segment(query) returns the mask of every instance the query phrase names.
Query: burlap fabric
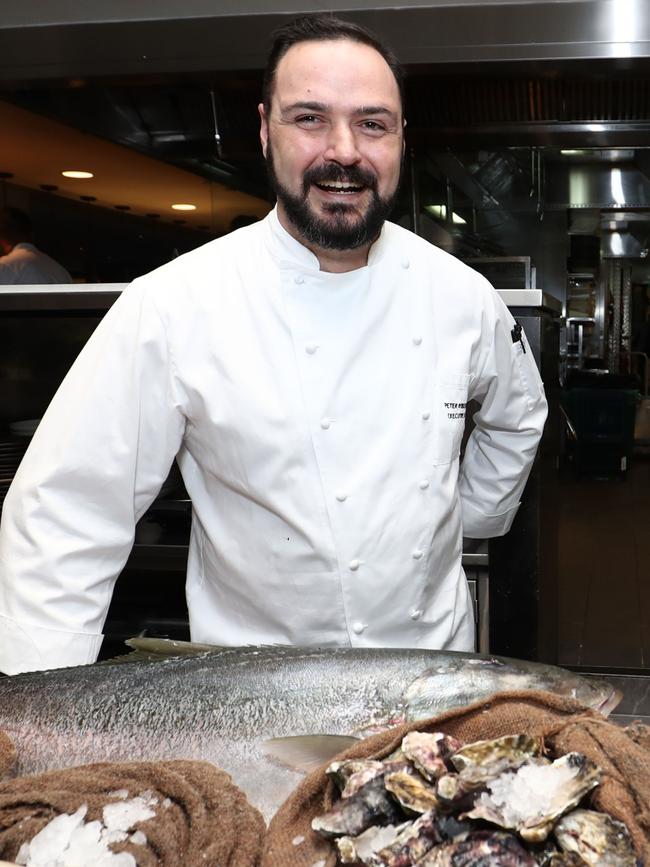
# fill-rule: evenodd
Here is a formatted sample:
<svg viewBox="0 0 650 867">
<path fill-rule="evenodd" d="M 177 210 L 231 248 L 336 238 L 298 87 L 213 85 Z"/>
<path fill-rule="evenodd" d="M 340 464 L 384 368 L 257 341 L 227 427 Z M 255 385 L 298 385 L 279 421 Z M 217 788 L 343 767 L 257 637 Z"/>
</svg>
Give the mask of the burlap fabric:
<svg viewBox="0 0 650 867">
<path fill-rule="evenodd" d="M 542 736 L 549 755 L 555 757 L 570 751 L 581 752 L 596 762 L 604 771 L 602 783 L 594 791 L 590 805 L 624 822 L 630 831 L 638 856 L 650 867 L 650 733 L 647 727 L 636 725 L 630 735 L 595 711 L 587 710 L 574 701 L 543 692 L 503 693 L 460 710 L 448 712 L 431 720 L 406 725 L 364 740 L 342 755 L 347 758 L 383 758 L 395 749 L 408 730 L 441 731 L 467 742 L 519 733 Z M 332 846 L 311 830 L 311 818 L 329 810 L 337 794 L 323 767 L 308 776 L 281 808 L 271 822 L 266 837 L 261 867 L 333 867 L 337 861 Z"/>
<path fill-rule="evenodd" d="M 129 852 L 141 867 L 258 867 L 265 825 L 261 814 L 247 802 L 245 795 L 232 782 L 230 777 L 207 762 L 178 760 L 163 762 L 99 763 L 0 782 L 0 859 L 15 860 L 21 844 L 32 839 L 49 821 L 63 813 L 73 814 L 83 803 L 88 806 L 85 822 L 102 818 L 103 806 L 116 802 L 115 792 L 128 792 L 128 799 L 150 791 L 158 801 L 153 818 L 137 823 L 133 829 L 144 832 L 147 842 L 143 844 L 127 841 L 110 845 L 113 852 Z"/>
<path fill-rule="evenodd" d="M 10 738 L 4 732 L 0 731 L 0 780 L 13 774 L 17 756 L 14 745 Z"/>
</svg>

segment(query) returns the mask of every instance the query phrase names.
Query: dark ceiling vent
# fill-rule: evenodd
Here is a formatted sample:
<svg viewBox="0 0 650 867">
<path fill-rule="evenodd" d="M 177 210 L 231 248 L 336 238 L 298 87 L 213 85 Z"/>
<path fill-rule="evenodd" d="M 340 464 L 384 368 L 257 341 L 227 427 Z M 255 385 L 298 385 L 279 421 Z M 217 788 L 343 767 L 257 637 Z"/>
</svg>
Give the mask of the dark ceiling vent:
<svg viewBox="0 0 650 867">
<path fill-rule="evenodd" d="M 448 126 L 506 123 L 555 122 L 572 123 L 598 121 L 617 122 L 650 120 L 650 80 L 610 80 L 516 79 L 482 80 L 474 78 L 426 80 L 415 77 L 408 82 L 408 119 L 420 125 Z"/>
</svg>

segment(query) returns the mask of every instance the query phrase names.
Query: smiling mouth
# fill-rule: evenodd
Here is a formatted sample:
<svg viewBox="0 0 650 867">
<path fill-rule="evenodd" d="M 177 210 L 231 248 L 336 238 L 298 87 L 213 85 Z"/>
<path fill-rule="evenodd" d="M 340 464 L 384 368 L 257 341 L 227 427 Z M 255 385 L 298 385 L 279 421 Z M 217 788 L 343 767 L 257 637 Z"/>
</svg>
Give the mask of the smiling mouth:
<svg viewBox="0 0 650 867">
<path fill-rule="evenodd" d="M 315 185 L 321 190 L 325 192 L 348 194 L 359 193 L 366 188 L 362 185 L 355 185 L 347 183 L 337 182 L 331 181 L 333 182 L 315 182 Z"/>
</svg>

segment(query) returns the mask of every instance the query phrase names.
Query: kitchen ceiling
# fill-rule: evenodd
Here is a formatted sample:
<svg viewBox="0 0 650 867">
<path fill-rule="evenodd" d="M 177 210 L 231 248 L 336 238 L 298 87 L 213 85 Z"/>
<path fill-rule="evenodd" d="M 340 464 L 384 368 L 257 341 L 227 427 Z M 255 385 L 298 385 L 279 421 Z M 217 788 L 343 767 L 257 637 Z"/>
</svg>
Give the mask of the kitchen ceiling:
<svg viewBox="0 0 650 867">
<path fill-rule="evenodd" d="M 217 234 L 227 231 L 233 218 L 242 215 L 263 217 L 272 205 L 264 197 L 233 188 L 216 177 L 228 177 L 228 172 L 215 161 L 212 178 L 205 170 L 203 175 L 102 137 L 0 99 L 0 174 L 13 184 L 31 189 L 49 189 L 57 195 L 93 203 L 100 207 L 129 211 L 133 215 L 177 223 L 182 220 L 187 228 L 202 229 Z M 89 180 L 63 177 L 62 171 L 71 169 L 83 170 L 94 174 Z M 192 204 L 196 210 L 175 211 L 172 204 Z"/>
</svg>

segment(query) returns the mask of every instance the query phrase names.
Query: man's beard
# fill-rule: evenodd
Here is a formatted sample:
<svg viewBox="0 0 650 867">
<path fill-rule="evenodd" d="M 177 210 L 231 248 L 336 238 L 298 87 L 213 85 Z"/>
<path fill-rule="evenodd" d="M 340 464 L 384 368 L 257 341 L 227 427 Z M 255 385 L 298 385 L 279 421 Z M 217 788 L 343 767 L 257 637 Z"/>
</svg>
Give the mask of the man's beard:
<svg viewBox="0 0 650 867">
<path fill-rule="evenodd" d="M 294 195 L 279 181 L 275 169 L 271 144 L 269 140 L 266 157 L 266 164 L 270 183 L 288 218 L 306 242 L 322 249 L 343 251 L 356 249 L 372 243 L 378 236 L 395 203 L 398 194 L 399 184 L 389 197 L 382 199 L 377 190 L 377 179 L 374 174 L 355 166 L 345 168 L 337 163 L 329 163 L 320 168 L 309 168 L 304 175 L 301 195 Z M 359 214 L 355 205 L 339 202 L 333 202 L 322 206 L 327 216 L 318 215 L 307 200 L 311 185 L 316 182 L 340 182 L 366 188 L 371 194 L 370 202 L 364 213 Z"/>
</svg>

